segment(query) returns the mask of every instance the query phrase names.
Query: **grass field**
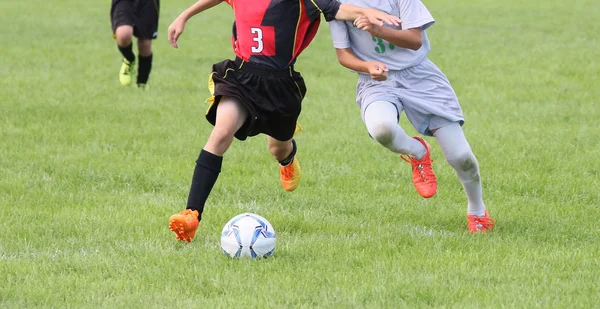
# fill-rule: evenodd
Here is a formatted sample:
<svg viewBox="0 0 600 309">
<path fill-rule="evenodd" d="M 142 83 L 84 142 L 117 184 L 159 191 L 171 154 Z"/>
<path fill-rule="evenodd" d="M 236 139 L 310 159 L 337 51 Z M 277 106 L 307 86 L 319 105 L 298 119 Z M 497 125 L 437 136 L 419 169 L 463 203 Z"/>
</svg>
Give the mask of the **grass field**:
<svg viewBox="0 0 600 309">
<path fill-rule="evenodd" d="M 207 80 L 211 64 L 230 56 L 231 9 L 224 5 L 191 20 L 176 51 L 165 41 L 168 24 L 192 2 L 179 0 L 162 3 L 160 35 L 154 46 L 155 60 L 148 93 L 118 85 L 120 58 L 111 35 L 109 19 L 110 1 L 0 1 L 0 288 L 0 308 L 533 308 L 600 308 L 599 192 L 600 158 L 599 139 L 600 47 L 597 0 L 566 1 L 425 0 L 437 23 L 428 31 L 433 47 L 430 57 L 446 73 L 458 93 L 467 120 L 464 129 L 481 166 L 485 201 L 498 227 L 489 235 L 470 235 L 466 227 L 466 199 L 460 184 L 432 138 L 434 159 L 439 181 L 438 195 L 426 201 L 417 195 L 410 180 L 410 167 L 368 137 L 354 102 L 355 76 L 337 64 L 327 25 L 297 62 L 309 88 L 300 122 L 305 129 L 297 138 L 304 176 L 300 189 L 290 194 L 279 187 L 277 166 L 267 151 L 265 136 L 235 142 L 225 157 L 223 170 L 210 198 L 198 236 L 191 244 L 178 243 L 167 227 L 168 216 L 184 208 L 194 163 L 212 128 L 204 119 Z M 267 217 L 279 234 L 275 257 L 258 261 L 228 260 L 219 250 L 219 231 L 228 219 L 246 210 Z M 410 134 L 414 132 L 404 117 L 401 122 Z"/>
</svg>

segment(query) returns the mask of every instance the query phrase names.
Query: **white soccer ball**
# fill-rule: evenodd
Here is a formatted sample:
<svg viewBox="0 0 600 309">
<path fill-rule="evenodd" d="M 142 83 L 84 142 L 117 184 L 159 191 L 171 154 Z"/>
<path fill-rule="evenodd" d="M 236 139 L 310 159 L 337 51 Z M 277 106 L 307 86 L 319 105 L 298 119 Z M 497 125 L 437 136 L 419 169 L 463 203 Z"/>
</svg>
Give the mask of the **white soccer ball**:
<svg viewBox="0 0 600 309">
<path fill-rule="evenodd" d="M 221 248 L 225 255 L 234 258 L 246 257 L 251 258 L 264 258 L 272 255 L 275 249 L 276 239 L 275 232 L 271 224 L 264 218 L 258 215 L 251 213 L 244 213 L 236 216 L 227 222 L 224 227 L 221 234 Z"/>
</svg>

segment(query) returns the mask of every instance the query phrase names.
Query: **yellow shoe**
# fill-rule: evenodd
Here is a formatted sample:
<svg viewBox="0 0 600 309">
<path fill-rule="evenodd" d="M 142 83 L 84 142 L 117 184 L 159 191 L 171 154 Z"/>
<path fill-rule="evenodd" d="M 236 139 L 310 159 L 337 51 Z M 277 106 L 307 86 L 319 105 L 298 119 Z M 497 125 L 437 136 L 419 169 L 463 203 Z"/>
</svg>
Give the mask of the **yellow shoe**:
<svg viewBox="0 0 600 309">
<path fill-rule="evenodd" d="M 177 239 L 182 241 L 191 242 L 195 236 L 195 234 L 199 224 L 198 215 L 199 215 L 198 211 L 194 210 L 186 209 L 177 214 L 172 215 L 169 220 L 169 227 L 176 235 Z"/>
<path fill-rule="evenodd" d="M 285 166 L 280 165 L 280 180 L 282 185 L 285 190 L 290 192 L 295 190 L 298 186 L 301 178 L 301 169 L 297 157 L 294 157 L 292 162 Z"/>
<path fill-rule="evenodd" d="M 135 60 L 131 62 L 130 62 L 123 58 L 123 62 L 120 70 L 119 77 L 120 82 L 123 86 L 127 86 L 131 84 L 132 82 L 135 66 Z"/>
</svg>

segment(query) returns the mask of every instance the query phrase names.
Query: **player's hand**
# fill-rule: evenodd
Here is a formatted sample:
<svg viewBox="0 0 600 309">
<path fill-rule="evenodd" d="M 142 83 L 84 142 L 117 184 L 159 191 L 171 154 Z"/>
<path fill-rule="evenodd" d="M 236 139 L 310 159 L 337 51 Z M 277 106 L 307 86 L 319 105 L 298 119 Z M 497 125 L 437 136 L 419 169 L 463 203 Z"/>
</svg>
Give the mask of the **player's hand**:
<svg viewBox="0 0 600 309">
<path fill-rule="evenodd" d="M 177 17 L 168 28 L 168 38 L 169 42 L 174 48 L 178 48 L 177 40 L 183 32 L 185 28 L 186 22 L 186 20 L 180 17 Z"/>
<path fill-rule="evenodd" d="M 380 37 L 379 32 L 380 34 L 380 31 L 383 26 L 372 24 L 366 16 L 361 16 L 354 21 L 354 24 L 358 29 L 369 32 L 372 36 L 376 37 Z"/>
<path fill-rule="evenodd" d="M 399 26 L 401 23 L 401 19 L 396 16 L 390 15 L 381 11 L 369 8 L 365 8 L 363 14 L 370 23 L 374 25 L 382 26 L 385 24 L 396 26 Z"/>
<path fill-rule="evenodd" d="M 367 65 L 369 73 L 372 78 L 373 79 L 377 81 L 383 81 L 387 80 L 389 69 L 383 63 L 372 61 L 374 62 L 368 62 Z"/>
</svg>

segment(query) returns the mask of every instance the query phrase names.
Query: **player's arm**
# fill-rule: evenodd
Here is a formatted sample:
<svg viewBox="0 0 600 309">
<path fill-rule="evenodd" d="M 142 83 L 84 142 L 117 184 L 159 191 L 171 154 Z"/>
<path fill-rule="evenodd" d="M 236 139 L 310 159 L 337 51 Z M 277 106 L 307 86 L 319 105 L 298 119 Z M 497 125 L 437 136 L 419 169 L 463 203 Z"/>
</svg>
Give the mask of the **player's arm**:
<svg viewBox="0 0 600 309">
<path fill-rule="evenodd" d="M 377 10 L 369 8 L 363 8 L 348 4 L 342 4 L 335 0 L 304 0 L 304 2 L 307 6 L 311 6 L 317 9 L 321 13 L 322 13 L 327 21 L 338 20 L 354 21 L 359 17 L 363 16 L 370 22 L 374 24 L 381 25 L 386 24 L 398 26 L 402 22 L 399 18 Z"/>
<path fill-rule="evenodd" d="M 385 27 L 377 26 L 372 26 L 375 28 L 371 32 L 372 36 L 381 38 L 387 41 L 396 46 L 409 49 L 416 50 L 420 49 L 422 45 L 422 32 L 420 28 L 416 28 L 404 30 L 397 30 Z"/>
<path fill-rule="evenodd" d="M 400 25 L 401 21 L 398 17 L 394 16 L 388 14 L 375 9 L 358 7 L 353 5 L 347 4 L 341 4 L 339 9 L 335 17 L 338 20 L 355 21 L 357 18 L 362 17 L 369 22 L 375 25 L 383 26 L 384 23 L 391 25 L 398 26 Z"/>
<path fill-rule="evenodd" d="M 418 50 L 422 44 L 422 32 L 421 28 L 415 28 L 404 30 L 397 30 L 382 26 L 372 24 L 369 20 L 364 17 L 360 17 L 355 21 L 355 25 L 362 30 L 368 31 L 373 37 L 377 37 L 383 39 L 396 46 L 414 50 Z"/>
<path fill-rule="evenodd" d="M 183 32 L 186 24 L 188 20 L 192 17 L 197 14 L 213 7 L 221 3 L 221 0 L 199 0 L 187 9 L 180 14 L 171 24 L 168 29 L 168 39 L 170 43 L 174 48 L 178 48 L 177 41 L 179 37 Z"/>
<path fill-rule="evenodd" d="M 367 73 L 375 80 L 382 81 L 387 79 L 389 69 L 382 63 L 374 61 L 364 61 L 355 55 L 351 48 L 344 48 L 342 49 L 336 49 L 337 58 L 339 63 L 343 66 L 349 69 L 359 72 Z"/>
</svg>

